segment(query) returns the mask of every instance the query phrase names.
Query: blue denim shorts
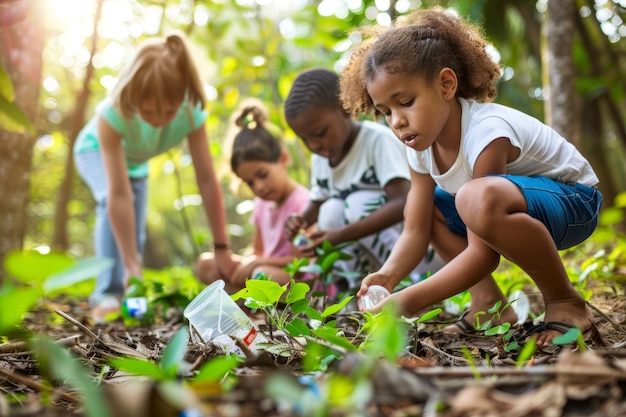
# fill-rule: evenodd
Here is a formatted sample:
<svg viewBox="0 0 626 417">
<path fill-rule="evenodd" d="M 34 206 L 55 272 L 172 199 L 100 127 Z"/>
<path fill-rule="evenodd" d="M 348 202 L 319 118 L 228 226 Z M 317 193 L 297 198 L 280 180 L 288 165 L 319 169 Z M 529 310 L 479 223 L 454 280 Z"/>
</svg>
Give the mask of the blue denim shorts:
<svg viewBox="0 0 626 417">
<path fill-rule="evenodd" d="M 519 187 L 527 203 L 529 215 L 543 223 L 548 230 L 558 250 L 567 249 L 584 241 L 592 234 L 598 223 L 599 212 L 602 204 L 602 196 L 598 189 L 577 183 L 564 183 L 541 176 L 516 176 L 504 174 L 498 176 L 508 179 Z M 455 204 L 455 197 L 436 186 L 435 193 L 435 204 L 442 213 L 450 230 L 463 236 L 467 236 L 466 228 L 457 211 Z"/>
</svg>

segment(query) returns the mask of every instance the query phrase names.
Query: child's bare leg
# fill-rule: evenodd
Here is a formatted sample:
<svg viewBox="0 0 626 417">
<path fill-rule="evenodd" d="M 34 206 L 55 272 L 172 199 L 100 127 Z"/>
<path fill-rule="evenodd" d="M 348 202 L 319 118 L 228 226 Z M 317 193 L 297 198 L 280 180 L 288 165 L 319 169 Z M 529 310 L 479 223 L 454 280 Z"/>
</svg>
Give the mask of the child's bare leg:
<svg viewBox="0 0 626 417">
<path fill-rule="evenodd" d="M 200 281 L 208 285 L 220 278 L 219 277 L 219 272 L 218 272 L 213 253 L 209 252 L 206 252 L 199 255 L 195 265 L 195 271 L 196 275 Z"/>
<path fill-rule="evenodd" d="M 545 321 L 562 321 L 570 323 L 584 331 L 590 328 L 593 317 L 582 296 L 578 293 L 570 282 L 555 245 L 546 227 L 539 221 L 528 215 L 526 202 L 519 188 L 513 183 L 501 177 L 484 177 L 466 184 L 457 196 L 457 204 L 460 200 L 459 212 L 468 227 L 492 248 L 519 266 L 533 279 L 543 295 L 546 310 Z M 559 332 L 550 330 L 541 333 L 537 339 L 537 345 L 542 346 L 548 345 Z"/>
<path fill-rule="evenodd" d="M 242 288 L 245 284 L 245 280 L 250 277 L 255 266 L 252 263 L 254 257 L 243 257 L 237 254 L 232 254 L 231 259 L 238 265 L 230 276 L 224 276 L 218 271 L 215 259 L 214 254 L 210 252 L 205 252 L 199 256 L 195 266 L 195 273 L 200 281 L 208 285 L 219 279 L 225 280 L 225 289 L 230 295 Z"/>
<path fill-rule="evenodd" d="M 481 323 L 491 318 L 489 314 L 480 314 L 477 318 L 476 313 L 485 312 L 496 304 L 496 302 L 501 301 L 503 306 L 508 302 L 505 296 L 495 282 L 492 276 L 490 274 L 469 289 L 472 298 L 471 305 L 465 316 L 465 320 L 471 325 L 475 325 L 477 321 Z M 462 236 L 451 231 L 448 227 L 440 211 L 436 210 L 433 226 L 433 246 L 445 262 L 448 262 L 460 254 L 467 246 L 467 240 Z M 515 323 L 518 317 L 511 307 L 501 312 L 500 318 L 501 322 Z M 444 328 L 444 331 L 453 333 L 462 330 L 459 326 L 453 323 L 453 324 Z"/>
</svg>

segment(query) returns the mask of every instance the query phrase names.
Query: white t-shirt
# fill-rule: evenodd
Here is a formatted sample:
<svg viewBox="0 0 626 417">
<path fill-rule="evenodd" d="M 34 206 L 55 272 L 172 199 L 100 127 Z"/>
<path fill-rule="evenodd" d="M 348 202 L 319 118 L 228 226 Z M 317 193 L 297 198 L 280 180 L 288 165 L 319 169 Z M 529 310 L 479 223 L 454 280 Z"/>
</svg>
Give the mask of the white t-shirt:
<svg viewBox="0 0 626 417">
<path fill-rule="evenodd" d="M 410 174 L 403 143 L 398 140 L 390 129 L 383 125 L 369 121 L 363 121 L 354 142 L 341 162 L 335 167 L 331 167 L 327 158 L 315 154 L 311 155 L 311 184 L 310 197 L 312 201 L 322 202 L 330 198 L 345 199 L 350 193 L 361 190 L 382 190 L 387 183 L 394 178 L 398 178 L 410 180 Z"/>
<path fill-rule="evenodd" d="M 461 148 L 456 160 L 447 172 L 441 174 L 436 165 L 431 148 L 419 152 L 407 146 L 407 156 L 410 167 L 419 173 L 430 174 L 434 181 L 444 190 L 454 195 L 463 184 L 471 180 L 474 166 L 479 155 L 494 140 L 503 137 L 508 138 L 513 146 L 521 150 L 520 157 L 507 165 L 507 174 L 523 176 L 541 175 L 562 182 L 576 182 L 591 187 L 598 183 L 598 179 L 589 163 L 572 144 L 559 135 L 555 130 L 529 115 L 514 109 L 494 103 L 482 103 L 459 99 L 462 107 Z"/>
</svg>

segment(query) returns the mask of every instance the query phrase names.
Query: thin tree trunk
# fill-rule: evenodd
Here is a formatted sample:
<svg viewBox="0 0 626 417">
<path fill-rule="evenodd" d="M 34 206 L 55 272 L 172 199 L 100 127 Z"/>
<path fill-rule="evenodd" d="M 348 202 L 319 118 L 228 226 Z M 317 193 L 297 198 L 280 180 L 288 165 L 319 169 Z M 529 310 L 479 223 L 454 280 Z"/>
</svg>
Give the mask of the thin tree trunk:
<svg viewBox="0 0 626 417">
<path fill-rule="evenodd" d="M 94 16 L 94 29 L 91 42 L 90 58 L 86 68 L 82 89 L 77 98 L 72 119 L 72 126 L 68 141 L 69 150 L 65 167 L 65 174 L 59 190 L 56 207 L 52 245 L 55 250 L 66 251 L 69 246 L 69 240 L 67 230 L 67 225 L 69 217 L 68 212 L 68 204 L 71 198 L 74 175 L 74 163 L 72 150 L 78 134 L 85 123 L 87 104 L 91 94 L 90 86 L 94 72 L 93 59 L 97 49 L 97 35 L 98 23 L 100 19 L 103 0 L 99 0 L 96 6 L 96 10 Z"/>
<path fill-rule="evenodd" d="M 547 11 L 546 38 L 547 45 L 543 70 L 547 75 L 547 85 L 549 89 L 549 98 L 545 110 L 545 121 L 569 141 L 580 147 L 580 130 L 578 114 L 578 104 L 575 86 L 575 68 L 573 60 L 573 38 L 575 23 L 576 3 L 572 0 L 548 0 Z"/>
<path fill-rule="evenodd" d="M 42 19 L 35 13 L 44 7 L 37 1 L 24 2 L 20 0 L 3 2 L 3 7 L 0 11 L 0 64 L 4 67 L 12 81 L 15 92 L 15 102 L 32 122 L 36 119 L 42 71 L 43 28 Z M 5 275 L 2 261 L 11 250 L 22 249 L 27 220 L 27 206 L 29 199 L 31 160 L 35 138 L 26 134 L 17 134 L 0 130 L 0 284 L 3 280 Z"/>
</svg>

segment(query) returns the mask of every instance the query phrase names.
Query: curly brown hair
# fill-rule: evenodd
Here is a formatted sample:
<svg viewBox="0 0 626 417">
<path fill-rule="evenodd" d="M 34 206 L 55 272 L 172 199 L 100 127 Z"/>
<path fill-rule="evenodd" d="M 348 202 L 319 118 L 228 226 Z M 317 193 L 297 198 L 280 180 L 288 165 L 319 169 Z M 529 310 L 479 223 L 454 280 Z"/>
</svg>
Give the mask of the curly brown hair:
<svg viewBox="0 0 626 417">
<path fill-rule="evenodd" d="M 379 116 L 367 92 L 367 83 L 372 80 L 378 71 L 385 71 L 389 73 L 414 73 L 425 77 L 428 82 L 432 81 L 442 68 L 450 68 L 456 73 L 458 80 L 457 97 L 480 101 L 492 101 L 496 95 L 496 85 L 501 73 L 501 68 L 489 55 L 487 49 L 489 45 L 482 36 L 480 28 L 439 7 L 415 11 L 394 21 L 389 29 L 373 26 L 355 30 L 364 40 L 353 48 L 350 60 L 340 75 L 340 101 L 345 110 L 355 115 L 362 113 Z"/>
</svg>

